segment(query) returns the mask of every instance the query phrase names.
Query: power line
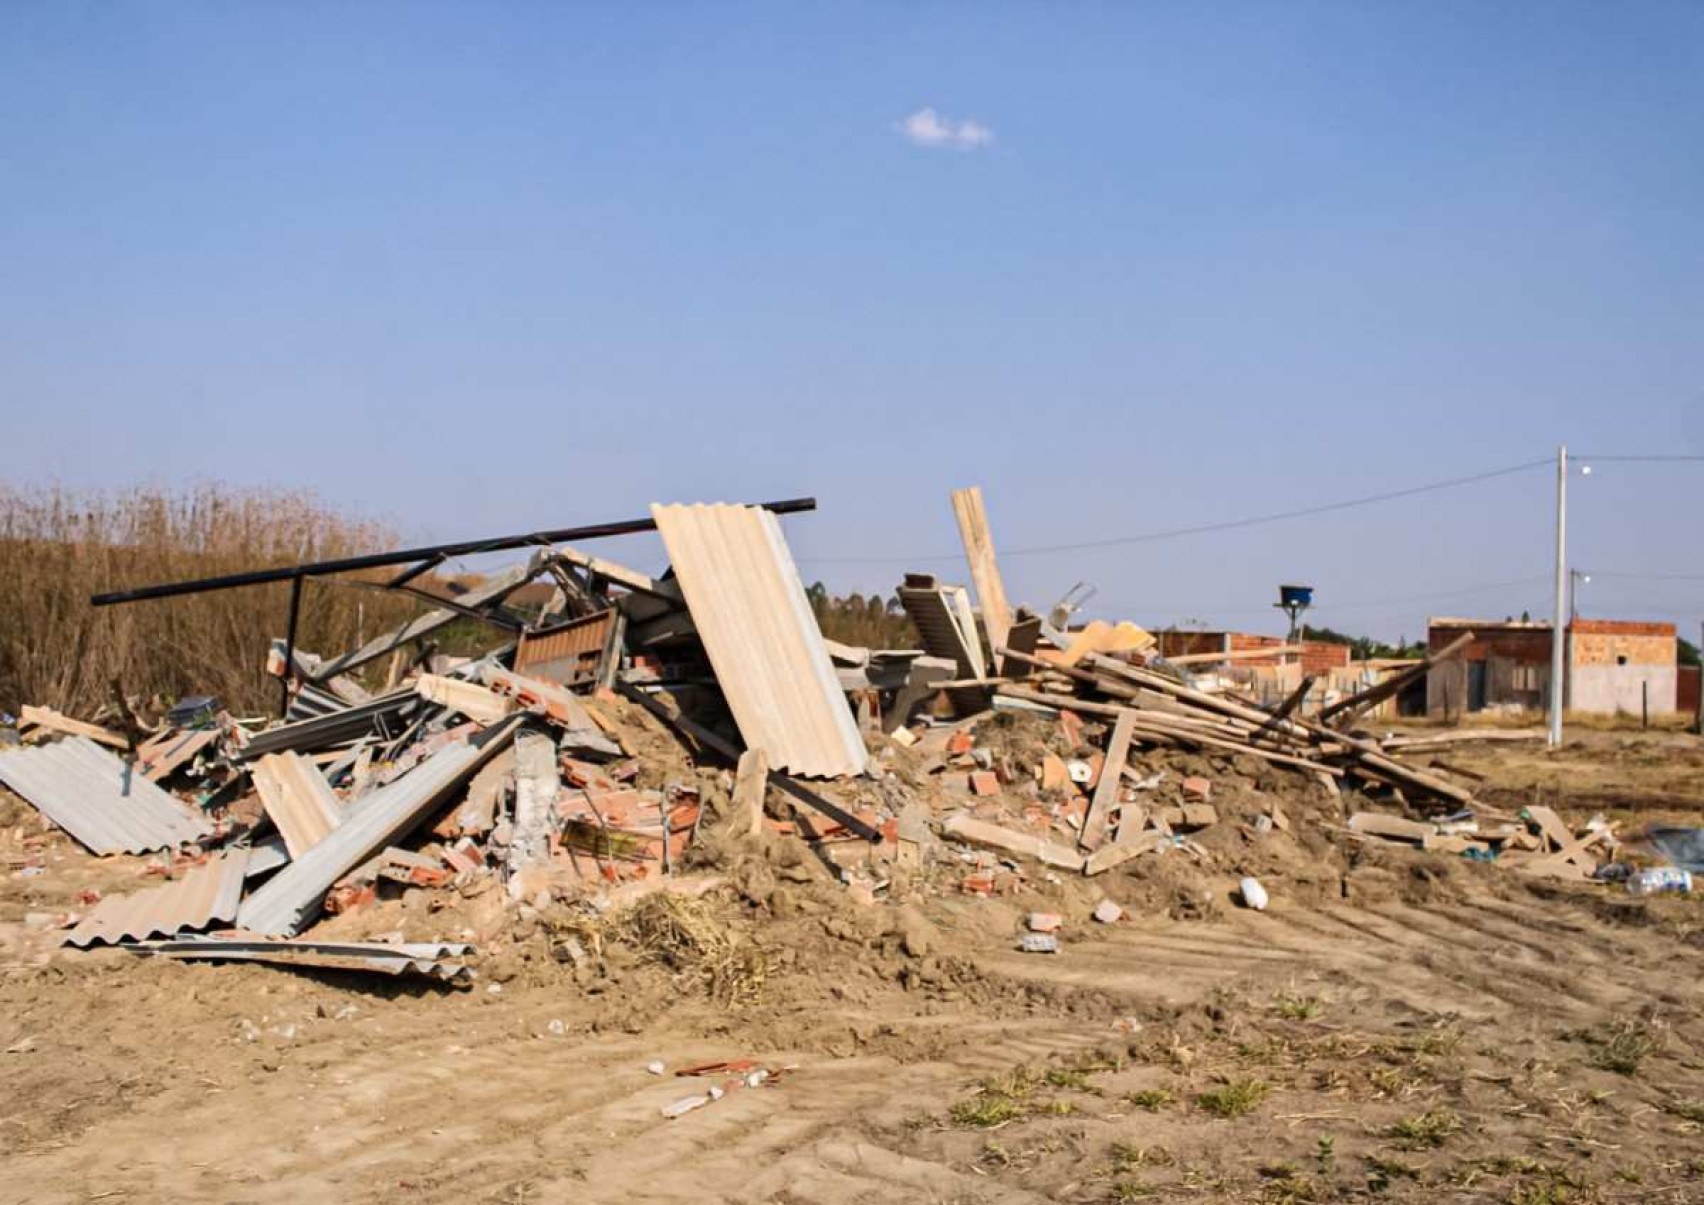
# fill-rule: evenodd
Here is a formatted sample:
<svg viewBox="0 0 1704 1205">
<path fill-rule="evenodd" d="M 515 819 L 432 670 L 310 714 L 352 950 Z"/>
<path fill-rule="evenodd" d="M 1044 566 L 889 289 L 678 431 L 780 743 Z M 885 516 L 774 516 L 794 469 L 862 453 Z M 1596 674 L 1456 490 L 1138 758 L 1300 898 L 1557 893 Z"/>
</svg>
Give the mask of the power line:
<svg viewBox="0 0 1704 1205">
<path fill-rule="evenodd" d="M 1105 539 L 1000 550 L 1001 559 L 1073 551 L 1082 551 L 1138 544 L 1244 528 L 1330 513 L 1456 488 L 1552 465 L 1553 458 L 1540 459 L 1460 477 L 1313 506 L 1255 516 Z M 802 562 L 829 564 L 875 563 L 925 563 L 960 559 L 961 552 L 923 556 L 835 557 L 799 557 Z"/>
<path fill-rule="evenodd" d="M 1704 581 L 1704 573 L 1677 573 L 1673 574 L 1663 573 L 1638 573 L 1608 570 L 1587 569 L 1579 571 L 1590 578 L 1597 578 L 1660 581 Z"/>
<path fill-rule="evenodd" d="M 1389 606 L 1393 608 L 1430 600 L 1476 595 L 1490 591 L 1544 583 L 1550 580 L 1549 575 L 1532 576 L 1435 591 L 1423 591 L 1379 599 L 1333 602 L 1328 598 L 1315 603 L 1311 613 L 1331 614 Z M 1274 607 L 1218 606 L 1197 603 L 1189 605 L 1167 604 L 1143 604 L 1141 610 L 1148 612 L 1191 612 L 1221 615 L 1248 615 L 1269 613 Z M 1127 609 L 1121 601 L 1117 606 Z M 1107 610 L 1105 605 L 1098 610 Z"/>
<path fill-rule="evenodd" d="M 1612 462 L 1693 463 L 1704 462 L 1704 454 L 1626 454 L 1622 455 L 1580 455 L 1572 458 L 1584 462 L 1592 462 L 1607 463 Z"/>
</svg>

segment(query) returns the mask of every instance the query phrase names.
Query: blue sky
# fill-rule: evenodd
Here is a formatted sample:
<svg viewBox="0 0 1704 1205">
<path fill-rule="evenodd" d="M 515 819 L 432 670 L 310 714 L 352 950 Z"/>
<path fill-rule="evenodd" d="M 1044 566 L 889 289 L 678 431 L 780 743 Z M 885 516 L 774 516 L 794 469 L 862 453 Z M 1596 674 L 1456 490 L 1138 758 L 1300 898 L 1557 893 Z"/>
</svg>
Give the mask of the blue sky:
<svg viewBox="0 0 1704 1205">
<path fill-rule="evenodd" d="M 1543 458 L 1562 441 L 1585 453 L 1704 453 L 1704 5 L 1686 4 L 1262 3 L 1073 5 L 19 4 L 7 9 L 0 41 L 0 382 L 9 480 L 95 486 L 210 479 L 311 488 L 332 504 L 387 520 L 412 542 L 633 516 L 652 500 L 745 500 L 815 494 L 821 511 L 787 523 L 803 572 L 841 590 L 889 590 L 906 567 L 963 576 L 947 491 L 982 483 L 1000 547 L 1086 542 L 1324 503 Z M 1275 584 L 1301 578 L 1319 588 L 1318 621 L 1389 636 L 1418 634 L 1427 614 L 1547 613 L 1553 480 L 1541 468 L 1469 487 L 1269 526 L 1088 551 L 1006 557 L 1012 594 L 1041 605 L 1086 578 L 1101 613 L 1276 630 Z M 1580 600 L 1586 614 L 1677 619 L 1693 635 L 1704 612 L 1703 464 L 1616 463 L 1574 482 L 1574 560 L 1597 573 Z M 609 550 L 655 568 L 661 550 L 642 540 Z"/>
</svg>

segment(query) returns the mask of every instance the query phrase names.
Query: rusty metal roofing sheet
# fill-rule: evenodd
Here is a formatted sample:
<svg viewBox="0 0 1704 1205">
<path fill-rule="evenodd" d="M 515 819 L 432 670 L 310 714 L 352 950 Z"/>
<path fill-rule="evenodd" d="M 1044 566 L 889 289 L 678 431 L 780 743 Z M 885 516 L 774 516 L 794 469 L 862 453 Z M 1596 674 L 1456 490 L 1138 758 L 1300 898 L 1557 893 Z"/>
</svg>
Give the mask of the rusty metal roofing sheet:
<svg viewBox="0 0 1704 1205">
<path fill-rule="evenodd" d="M 450 743 L 394 781 L 352 802 L 344 811 L 342 822 L 317 844 L 281 870 L 244 900 L 237 919 L 240 927 L 255 933 L 281 936 L 297 933 L 319 909 L 326 893 L 343 876 L 416 826 L 512 739 L 516 721 L 511 718 L 471 738 Z"/>
<path fill-rule="evenodd" d="M 862 773 L 868 756 L 775 515 L 763 508 L 732 505 L 652 505 L 651 511 L 718 681 L 747 746 L 764 750 L 772 768 L 803 776 L 834 777 Z"/>
<path fill-rule="evenodd" d="M 237 848 L 223 852 L 178 879 L 129 895 L 105 897 L 64 939 L 63 944 L 86 947 L 102 942 L 114 944 L 208 927 L 216 922 L 229 923 L 236 915 L 249 860 L 249 849 Z"/>
<path fill-rule="evenodd" d="M 291 859 L 298 858 L 321 840 L 341 822 L 344 808 L 323 775 L 309 760 L 293 751 L 263 755 L 251 767 L 252 780 L 266 813 L 283 837 Z"/>
<path fill-rule="evenodd" d="M 212 832 L 206 819 L 144 777 L 140 771 L 84 737 L 71 737 L 47 745 L 20 748 L 0 753 L 0 780 L 96 855 L 156 851 L 196 841 Z"/>
<path fill-rule="evenodd" d="M 182 959 L 255 961 L 275 965 L 370 971 L 396 975 L 407 972 L 450 981 L 472 978 L 473 971 L 464 964 L 448 960 L 463 957 L 475 949 L 471 945 L 452 943 L 329 942 L 304 939 L 292 940 L 194 936 L 165 941 L 136 942 L 125 947 L 140 953 Z"/>
</svg>

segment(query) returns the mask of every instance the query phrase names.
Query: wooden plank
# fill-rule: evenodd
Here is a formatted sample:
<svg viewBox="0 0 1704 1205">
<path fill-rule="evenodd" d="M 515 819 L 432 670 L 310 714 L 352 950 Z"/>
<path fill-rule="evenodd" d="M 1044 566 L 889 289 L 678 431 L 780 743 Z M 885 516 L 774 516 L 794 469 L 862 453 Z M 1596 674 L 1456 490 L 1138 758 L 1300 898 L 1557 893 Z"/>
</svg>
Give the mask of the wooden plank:
<svg viewBox="0 0 1704 1205">
<path fill-rule="evenodd" d="M 1000 658 L 997 664 L 998 672 L 1002 677 L 1015 678 L 1026 676 L 1034 662 L 1033 657 L 1026 659 L 1026 655 L 1033 655 L 1040 638 L 1042 621 L 1039 616 L 1027 615 L 1014 621 L 1008 631 L 1005 645 L 994 643 L 994 647 L 999 650 Z"/>
<path fill-rule="evenodd" d="M 1473 632 L 1466 632 L 1435 654 L 1429 654 L 1411 667 L 1395 674 L 1366 690 L 1341 700 L 1322 709 L 1319 718 L 1322 723 L 1339 715 L 1338 725 L 1349 723 L 1363 711 L 1398 693 L 1410 682 L 1424 675 L 1433 667 L 1451 659 L 1461 653 L 1475 638 Z"/>
<path fill-rule="evenodd" d="M 1544 805 L 1530 805 L 1524 810 L 1531 821 L 1539 826 L 1541 833 L 1553 847 L 1559 850 L 1572 844 L 1575 840 L 1574 835 L 1552 808 Z"/>
<path fill-rule="evenodd" d="M 1159 832 L 1147 832 L 1129 842 L 1122 842 L 1102 847 L 1087 859 L 1084 866 L 1084 873 L 1088 876 L 1097 875 L 1160 847 L 1167 839 Z"/>
<path fill-rule="evenodd" d="M 80 736 L 122 750 L 129 748 L 128 742 L 124 736 L 102 727 L 71 718 L 50 708 L 25 704 L 21 709 L 20 715 L 21 725 L 25 727 L 35 727 L 66 735 Z"/>
<path fill-rule="evenodd" d="M 1080 849 L 1092 850 L 1104 843 L 1111 808 L 1117 803 L 1122 777 L 1119 771 L 1126 763 L 1137 717 L 1133 711 L 1124 710 L 1116 719 L 1107 747 L 1105 760 L 1089 806 L 1085 813 L 1079 840 Z"/>
<path fill-rule="evenodd" d="M 1147 823 L 1148 809 L 1145 805 L 1134 802 L 1127 802 L 1121 806 L 1114 840 L 1114 844 L 1127 845 L 1135 843 L 1140 838 Z"/>
<path fill-rule="evenodd" d="M 1281 645 L 1277 646 L 1219 652 L 1187 654 L 1163 658 L 1167 664 L 1178 666 L 1186 666 L 1198 664 L 1211 664 L 1223 661 L 1230 661 L 1297 654 L 1303 651 L 1303 645 Z"/>
<path fill-rule="evenodd" d="M 1013 617 L 997 562 L 980 487 L 973 486 L 953 491 L 951 498 L 990 646 L 997 648 L 1008 644 L 1008 634 L 1013 624 Z"/>
<path fill-rule="evenodd" d="M 416 693 L 426 700 L 446 707 L 482 724 L 494 723 L 515 710 L 515 702 L 477 684 L 432 674 L 423 674 L 416 680 Z"/>
<path fill-rule="evenodd" d="M 733 812 L 741 835 L 756 835 L 761 831 L 764 814 L 763 805 L 767 786 L 768 766 L 766 754 L 760 749 L 747 749 L 739 758 L 733 795 Z"/>
<path fill-rule="evenodd" d="M 1078 851 L 1036 835 L 1027 834 L 978 820 L 962 812 L 951 816 L 943 826 L 943 832 L 971 843 L 1029 856 L 1051 866 L 1072 871 L 1082 871 L 1087 860 Z"/>
<path fill-rule="evenodd" d="M 1350 816 L 1347 823 L 1350 830 L 1365 835 L 1383 837 L 1424 845 L 1427 840 L 1436 834 L 1432 825 L 1378 813 L 1360 812 Z"/>
</svg>

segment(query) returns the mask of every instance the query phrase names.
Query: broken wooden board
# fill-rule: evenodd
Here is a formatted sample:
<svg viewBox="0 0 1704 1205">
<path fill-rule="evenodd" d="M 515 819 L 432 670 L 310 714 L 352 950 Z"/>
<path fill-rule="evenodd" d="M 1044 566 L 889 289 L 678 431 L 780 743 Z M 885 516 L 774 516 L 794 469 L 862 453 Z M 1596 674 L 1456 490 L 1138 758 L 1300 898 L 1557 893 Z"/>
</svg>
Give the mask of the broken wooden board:
<svg viewBox="0 0 1704 1205">
<path fill-rule="evenodd" d="M 962 812 L 953 815 L 943 824 L 943 832 L 969 842 L 1035 858 L 1047 865 L 1074 871 L 1083 870 L 1085 857 L 1075 850 L 1037 835 L 1027 834 L 976 819 Z"/>
<path fill-rule="evenodd" d="M 1369 812 L 1360 812 L 1350 816 L 1347 823 L 1350 830 L 1364 835 L 1380 837 L 1422 845 L 1436 834 L 1433 825 L 1404 818 Z"/>
<path fill-rule="evenodd" d="M 951 499 L 990 646 L 996 648 L 1006 645 L 1013 618 L 997 563 L 980 487 L 974 486 L 953 491 Z"/>
<path fill-rule="evenodd" d="M 480 685 L 434 674 L 422 674 L 416 681 L 415 692 L 430 702 L 446 707 L 482 724 L 493 724 L 515 710 L 515 703 Z"/>
<path fill-rule="evenodd" d="M 1118 801 L 1122 776 L 1120 772 L 1127 760 L 1137 717 L 1133 711 L 1124 711 L 1116 718 L 1100 771 L 1095 777 L 1095 787 L 1090 806 L 1086 811 L 1078 845 L 1087 851 L 1098 848 L 1105 840 L 1110 811 Z"/>
<path fill-rule="evenodd" d="M 50 708 L 25 704 L 21 709 L 19 719 L 26 741 L 38 735 L 34 729 L 70 736 L 80 736 L 122 751 L 130 746 L 125 736 L 105 728 L 68 717 Z"/>
<path fill-rule="evenodd" d="M 1573 834 L 1552 808 L 1542 805 L 1530 805 L 1524 809 L 1526 817 L 1539 828 L 1541 834 L 1551 846 L 1558 850 L 1571 844 L 1575 839 Z"/>
<path fill-rule="evenodd" d="M 1094 620 L 1081 630 L 1070 635 L 1069 642 L 1058 662 L 1061 666 L 1072 667 L 1091 653 L 1106 655 L 1129 652 L 1140 652 L 1152 647 L 1156 642 L 1153 636 L 1128 620 L 1113 625 L 1101 620 Z"/>
<path fill-rule="evenodd" d="M 1099 874 L 1123 864 L 1141 855 L 1158 849 L 1166 843 L 1167 837 L 1157 832 L 1150 831 L 1143 833 L 1127 842 L 1119 842 L 1102 847 L 1089 856 L 1084 865 L 1084 873 L 1088 876 Z"/>
<path fill-rule="evenodd" d="M 737 768 L 733 796 L 733 813 L 742 835 L 755 836 L 761 831 L 768 774 L 768 762 L 763 750 L 747 749 L 740 756 Z"/>
</svg>

